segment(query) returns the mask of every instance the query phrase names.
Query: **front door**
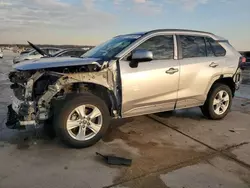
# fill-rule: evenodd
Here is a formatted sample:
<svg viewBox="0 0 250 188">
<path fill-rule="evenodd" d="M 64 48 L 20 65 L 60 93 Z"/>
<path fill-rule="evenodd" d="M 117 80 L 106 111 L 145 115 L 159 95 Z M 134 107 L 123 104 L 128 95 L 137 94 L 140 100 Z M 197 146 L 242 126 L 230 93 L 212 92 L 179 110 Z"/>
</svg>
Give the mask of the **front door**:
<svg viewBox="0 0 250 188">
<path fill-rule="evenodd" d="M 172 110 L 174 109 L 177 98 L 178 85 L 179 79 L 179 61 L 174 59 L 174 40 L 172 35 L 161 35 L 150 38 L 141 44 L 135 49 L 145 49 L 153 52 L 153 60 L 149 62 L 143 62 L 138 64 L 138 67 L 132 69 L 129 64 L 130 64 L 129 58 L 125 58 L 120 61 L 120 68 L 122 87 L 122 117 L 128 117 L 135 116 L 163 111 Z M 127 57 L 129 57 L 129 53 Z"/>
</svg>

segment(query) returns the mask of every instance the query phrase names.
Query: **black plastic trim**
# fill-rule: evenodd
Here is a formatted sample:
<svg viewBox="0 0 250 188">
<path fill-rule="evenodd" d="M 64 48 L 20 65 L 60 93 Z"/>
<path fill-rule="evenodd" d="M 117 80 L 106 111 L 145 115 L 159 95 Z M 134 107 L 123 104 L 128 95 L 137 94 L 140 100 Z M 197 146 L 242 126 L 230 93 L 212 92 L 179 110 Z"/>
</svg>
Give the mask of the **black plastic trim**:
<svg viewBox="0 0 250 188">
<path fill-rule="evenodd" d="M 180 37 L 180 35 L 176 35 L 177 45 L 178 56 L 176 57 L 179 59 L 183 59 L 183 54 L 181 42 Z"/>
</svg>

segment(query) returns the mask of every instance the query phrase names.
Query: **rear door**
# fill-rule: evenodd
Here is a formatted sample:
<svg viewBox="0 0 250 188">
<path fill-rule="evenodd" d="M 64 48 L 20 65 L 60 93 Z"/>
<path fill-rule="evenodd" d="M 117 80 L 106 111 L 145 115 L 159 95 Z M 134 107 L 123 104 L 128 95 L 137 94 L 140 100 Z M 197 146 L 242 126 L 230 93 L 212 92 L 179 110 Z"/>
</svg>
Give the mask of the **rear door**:
<svg viewBox="0 0 250 188">
<path fill-rule="evenodd" d="M 225 60 L 224 56 L 226 51 L 221 47 L 221 48 L 215 44 L 216 42 L 211 38 L 201 36 L 180 35 L 178 38 L 179 45 L 180 47 L 181 59 L 179 60 L 180 64 L 180 79 L 178 95 L 178 100 L 175 108 L 185 108 L 202 105 L 206 99 L 206 94 L 208 89 L 213 81 L 221 75 L 223 67 L 225 64 Z M 218 53 L 216 57 L 214 51 L 216 47 L 217 49 Z"/>
</svg>

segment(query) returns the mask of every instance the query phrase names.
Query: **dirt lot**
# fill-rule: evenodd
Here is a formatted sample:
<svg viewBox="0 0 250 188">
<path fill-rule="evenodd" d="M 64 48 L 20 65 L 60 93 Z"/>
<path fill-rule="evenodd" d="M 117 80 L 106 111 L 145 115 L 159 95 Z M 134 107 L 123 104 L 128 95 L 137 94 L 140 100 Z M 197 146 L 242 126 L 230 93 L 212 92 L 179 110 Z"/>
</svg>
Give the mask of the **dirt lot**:
<svg viewBox="0 0 250 188">
<path fill-rule="evenodd" d="M 11 100 L 11 93 L 7 76 L 12 64 L 13 53 L 5 51 L 5 57 L 0 62 L 0 124 L 0 188 L 14 188 L 18 187 L 33 188 L 82 188 L 117 187 L 122 188 L 129 187 L 198 188 L 241 188 L 250 187 L 250 86 L 244 84 L 234 100 L 232 112 L 223 121 L 210 121 L 205 119 L 198 108 L 177 111 L 172 113 L 162 113 L 116 121 L 112 122 L 112 128 L 101 142 L 90 148 L 78 150 L 67 148 L 56 139 L 52 140 L 44 135 L 41 128 L 35 129 L 31 127 L 24 131 L 8 130 L 5 125 L 7 106 Z M 109 166 L 95 156 L 95 152 L 133 158 L 132 167 Z"/>
</svg>

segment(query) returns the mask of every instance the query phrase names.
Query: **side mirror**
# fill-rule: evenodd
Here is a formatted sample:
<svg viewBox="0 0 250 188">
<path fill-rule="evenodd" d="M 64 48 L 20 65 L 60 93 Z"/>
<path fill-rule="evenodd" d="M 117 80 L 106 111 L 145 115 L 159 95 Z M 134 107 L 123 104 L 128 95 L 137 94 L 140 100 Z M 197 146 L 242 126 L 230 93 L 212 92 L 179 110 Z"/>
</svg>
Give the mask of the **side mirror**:
<svg viewBox="0 0 250 188">
<path fill-rule="evenodd" d="M 134 68 L 138 67 L 138 63 L 142 62 L 146 62 L 154 60 L 153 59 L 153 54 L 152 52 L 147 50 L 139 49 L 140 50 L 136 50 L 133 52 L 132 53 L 130 65 L 133 69 Z"/>
</svg>

